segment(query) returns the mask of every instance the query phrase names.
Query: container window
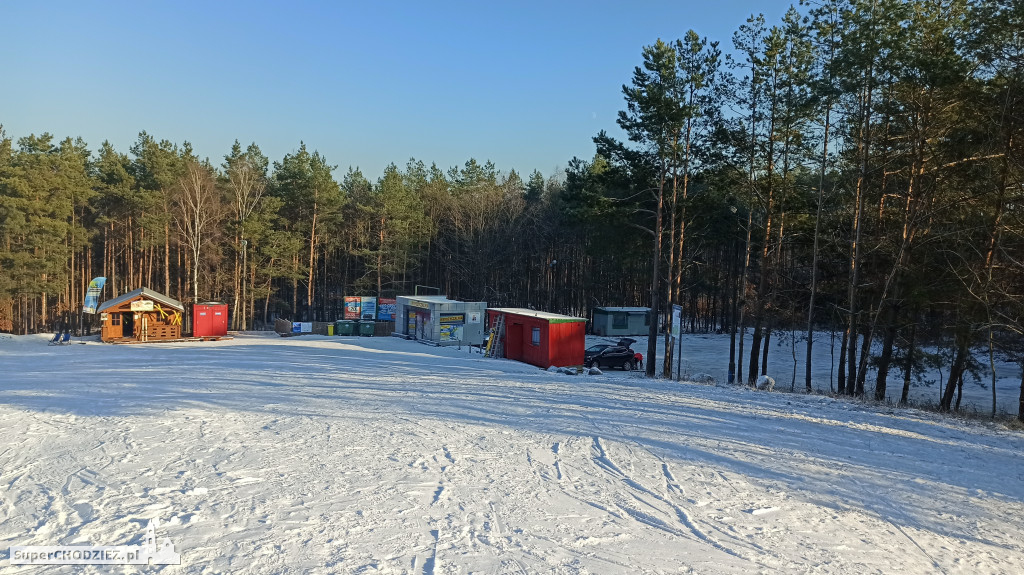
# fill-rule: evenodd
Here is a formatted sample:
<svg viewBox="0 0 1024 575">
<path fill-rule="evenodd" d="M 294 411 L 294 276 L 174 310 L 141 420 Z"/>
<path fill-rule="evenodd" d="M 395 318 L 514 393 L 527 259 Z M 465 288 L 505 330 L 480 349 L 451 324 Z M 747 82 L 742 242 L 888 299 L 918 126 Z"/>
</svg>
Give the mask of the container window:
<svg viewBox="0 0 1024 575">
<path fill-rule="evenodd" d="M 540 327 L 532 327 L 532 335 L 531 344 L 534 346 L 540 346 Z"/>
<path fill-rule="evenodd" d="M 121 323 L 121 314 L 119 313 L 112 313 L 110 317 L 111 317 L 111 325 L 120 325 Z"/>
<path fill-rule="evenodd" d="M 628 329 L 628 313 L 613 313 L 613 329 Z"/>
</svg>

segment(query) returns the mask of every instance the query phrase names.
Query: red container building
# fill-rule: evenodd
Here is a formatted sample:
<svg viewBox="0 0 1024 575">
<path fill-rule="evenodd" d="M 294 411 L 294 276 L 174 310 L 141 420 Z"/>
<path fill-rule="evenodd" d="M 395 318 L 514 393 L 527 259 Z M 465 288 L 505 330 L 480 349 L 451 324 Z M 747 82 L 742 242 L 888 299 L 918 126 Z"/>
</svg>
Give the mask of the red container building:
<svg viewBox="0 0 1024 575">
<path fill-rule="evenodd" d="M 227 303 L 211 302 L 196 304 L 193 307 L 193 337 L 219 337 L 227 335 L 228 323 L 228 307 Z"/>
<path fill-rule="evenodd" d="M 487 312 L 489 326 L 495 326 L 499 316 L 503 316 L 503 333 L 496 335 L 501 338 L 504 357 L 520 361 L 543 368 L 574 366 L 582 365 L 584 357 L 586 319 L 520 308 L 489 308 Z"/>
</svg>

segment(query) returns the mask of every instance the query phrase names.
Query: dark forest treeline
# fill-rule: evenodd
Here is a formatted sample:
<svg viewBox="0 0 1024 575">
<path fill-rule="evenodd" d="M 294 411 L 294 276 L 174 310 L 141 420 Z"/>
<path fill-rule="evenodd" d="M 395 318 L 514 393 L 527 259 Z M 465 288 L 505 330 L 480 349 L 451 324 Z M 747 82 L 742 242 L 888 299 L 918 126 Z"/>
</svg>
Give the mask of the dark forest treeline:
<svg viewBox="0 0 1024 575">
<path fill-rule="evenodd" d="M 256 145 L 235 145 L 219 164 L 198 158 L 189 145 L 163 141 L 143 132 L 127 152 L 44 135 L 0 140 L 0 328 L 22 333 L 50 329 L 80 307 L 90 277 L 107 276 L 106 298 L 145 285 L 186 301 L 217 299 L 232 303 L 234 329 L 259 327 L 275 314 L 298 319 L 329 320 L 339 316 L 343 295 L 396 295 L 426 284 L 458 298 L 584 315 L 596 305 L 650 305 L 666 316 L 673 304 L 682 306 L 687 330 L 722 330 L 734 335 L 729 370 L 740 381 L 752 381 L 765 370 L 770 339 L 781 330 L 804 332 L 808 359 L 817 328 L 840 332 L 843 357 L 838 392 L 884 398 L 889 374 L 902 374 L 904 402 L 912 380 L 931 357 L 923 346 L 948 350 L 942 409 L 953 409 L 964 374 L 984 372 L 971 351 L 1024 363 L 1024 288 L 1024 94 L 1024 6 L 1011 0 L 819 0 L 792 10 L 774 26 L 753 16 L 734 33 L 729 51 L 695 33 L 643 47 L 643 62 L 623 87 L 624 107 L 617 122 L 627 141 L 598 133 L 591 160 L 573 159 L 563 175 L 520 174 L 473 160 L 446 171 L 418 160 L 390 166 L 374 182 L 352 168 L 344 172 L 304 146 L 272 163 Z M 671 348 L 650 337 L 648 372 L 658 359 L 670 370 Z M 810 360 L 804 384 L 811 389 Z"/>
</svg>

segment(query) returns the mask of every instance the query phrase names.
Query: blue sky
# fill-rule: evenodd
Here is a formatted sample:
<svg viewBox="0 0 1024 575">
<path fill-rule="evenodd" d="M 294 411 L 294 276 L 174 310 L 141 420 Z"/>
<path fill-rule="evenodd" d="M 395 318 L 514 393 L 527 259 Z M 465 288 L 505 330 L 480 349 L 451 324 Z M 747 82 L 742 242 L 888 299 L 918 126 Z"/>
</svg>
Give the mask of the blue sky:
<svg viewBox="0 0 1024 575">
<path fill-rule="evenodd" d="M 641 48 L 659 39 L 677 39 L 690 28 L 731 48 L 731 34 L 752 13 L 764 12 L 769 24 L 777 23 L 791 2 L 775 0 L 674 1 L 472 2 L 133 2 L 0 2 L 0 27 L 4 39 L 0 54 L 0 121 L 11 138 L 48 131 L 59 137 L 82 136 L 94 151 L 105 138 L 125 153 L 143 128 L 159 140 L 190 141 L 197 153 L 219 164 L 235 138 L 245 145 L 254 140 L 273 161 L 296 149 L 301 140 L 340 167 L 337 175 L 356 165 L 373 181 L 391 161 L 402 167 L 411 156 L 446 169 L 472 158 L 493 161 L 503 172 L 515 168 L 524 178 L 536 168 L 547 177 L 564 168 L 573 156 L 590 159 L 594 151 L 591 139 L 601 128 L 615 132 L 615 115 L 623 106 L 621 88 L 641 60 Z"/>
</svg>

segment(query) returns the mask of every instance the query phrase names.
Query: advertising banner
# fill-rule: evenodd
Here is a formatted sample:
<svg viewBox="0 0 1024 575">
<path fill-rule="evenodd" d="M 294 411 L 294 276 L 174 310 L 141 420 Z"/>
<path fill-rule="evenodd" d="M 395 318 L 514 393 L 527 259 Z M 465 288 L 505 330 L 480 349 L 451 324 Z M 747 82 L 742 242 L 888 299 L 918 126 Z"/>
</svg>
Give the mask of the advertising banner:
<svg viewBox="0 0 1024 575">
<path fill-rule="evenodd" d="M 152 311 L 154 308 L 154 302 L 151 300 L 137 300 L 130 303 L 130 307 L 131 311 Z"/>
<path fill-rule="evenodd" d="M 453 342 L 456 341 L 461 341 L 463 332 L 463 323 L 442 323 L 440 327 L 440 340 Z"/>
<path fill-rule="evenodd" d="M 395 321 L 397 302 L 395 298 L 378 298 L 377 319 L 383 321 Z"/>
<path fill-rule="evenodd" d="M 95 277 L 90 283 L 87 290 L 82 311 L 85 313 L 95 314 L 97 310 L 99 296 L 105 284 L 106 278 L 104 277 Z"/>
<path fill-rule="evenodd" d="M 365 320 L 375 320 L 377 313 L 377 298 L 372 296 L 361 298 L 361 304 L 360 319 Z"/>
<path fill-rule="evenodd" d="M 359 320 L 360 316 L 362 300 L 361 296 L 344 296 L 344 319 L 349 320 Z"/>
<path fill-rule="evenodd" d="M 443 314 L 439 316 L 439 323 L 444 324 L 460 324 L 460 325 L 465 323 L 465 314 L 459 313 L 457 314 Z"/>
</svg>

